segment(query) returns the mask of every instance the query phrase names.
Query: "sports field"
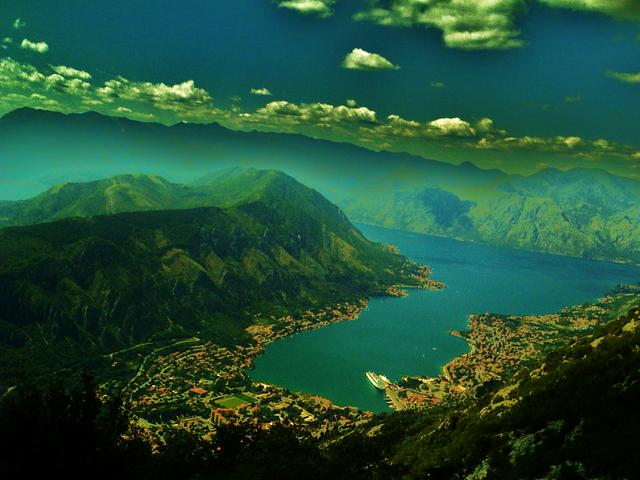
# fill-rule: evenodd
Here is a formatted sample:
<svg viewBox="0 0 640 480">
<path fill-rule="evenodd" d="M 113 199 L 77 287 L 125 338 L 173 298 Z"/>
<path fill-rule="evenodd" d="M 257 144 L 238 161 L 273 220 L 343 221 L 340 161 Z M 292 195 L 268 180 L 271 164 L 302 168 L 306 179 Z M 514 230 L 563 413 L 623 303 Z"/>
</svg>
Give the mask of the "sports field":
<svg viewBox="0 0 640 480">
<path fill-rule="evenodd" d="M 238 393 L 221 397 L 215 400 L 216 404 L 224 408 L 230 408 L 234 409 L 238 407 L 243 404 L 250 404 L 255 402 L 256 400 L 252 397 L 246 394 Z"/>
</svg>

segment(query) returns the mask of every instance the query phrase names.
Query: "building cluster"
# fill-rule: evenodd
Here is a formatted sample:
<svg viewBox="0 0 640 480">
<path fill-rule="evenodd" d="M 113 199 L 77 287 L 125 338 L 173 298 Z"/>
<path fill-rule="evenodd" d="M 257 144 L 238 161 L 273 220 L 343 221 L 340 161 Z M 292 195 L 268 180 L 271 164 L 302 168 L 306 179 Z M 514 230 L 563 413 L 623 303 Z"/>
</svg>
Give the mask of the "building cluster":
<svg viewBox="0 0 640 480">
<path fill-rule="evenodd" d="M 365 421 L 371 415 L 352 407 L 340 407 L 319 396 L 294 393 L 275 386 L 252 381 L 246 372 L 252 365 L 253 359 L 263 351 L 266 344 L 284 336 L 319 327 L 338 321 L 353 320 L 367 307 L 367 301 L 363 299 L 355 302 L 343 303 L 313 311 L 305 311 L 300 319 L 289 315 L 268 323 L 260 322 L 247 328 L 254 342 L 248 344 L 225 347 L 210 342 L 190 344 L 162 354 L 152 355 L 141 361 L 140 371 L 128 387 L 132 410 L 137 420 L 137 428 L 144 436 L 157 443 L 168 428 L 182 428 L 196 433 L 205 438 L 213 434 L 219 425 L 246 423 L 268 427 L 276 423 L 288 425 L 303 426 L 313 435 L 343 432 Z"/>
<path fill-rule="evenodd" d="M 392 407 L 397 410 L 433 405 L 448 400 L 453 396 L 475 391 L 485 385 L 502 382 L 523 366 L 551 350 L 567 343 L 571 338 L 589 332 L 600 323 L 612 318 L 611 312 L 616 312 L 630 294 L 621 293 L 604 296 L 596 303 L 565 308 L 558 314 L 530 316 L 507 316 L 487 313 L 469 316 L 468 331 L 449 331 L 453 335 L 459 336 L 469 341 L 470 351 L 454 359 L 442 367 L 442 374 L 436 377 L 405 377 L 400 383 L 387 386 L 387 396 Z"/>
</svg>

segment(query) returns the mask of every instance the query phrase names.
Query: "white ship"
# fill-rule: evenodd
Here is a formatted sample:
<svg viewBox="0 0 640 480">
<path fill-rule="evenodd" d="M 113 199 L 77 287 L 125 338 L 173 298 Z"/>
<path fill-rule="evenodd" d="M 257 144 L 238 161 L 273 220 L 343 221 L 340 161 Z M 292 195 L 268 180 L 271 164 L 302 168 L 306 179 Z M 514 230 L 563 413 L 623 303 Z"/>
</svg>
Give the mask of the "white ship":
<svg viewBox="0 0 640 480">
<path fill-rule="evenodd" d="M 387 385 L 391 383 L 391 382 L 386 376 L 377 374 L 371 371 L 366 372 L 366 377 L 374 387 L 380 390 L 384 390 Z"/>
</svg>

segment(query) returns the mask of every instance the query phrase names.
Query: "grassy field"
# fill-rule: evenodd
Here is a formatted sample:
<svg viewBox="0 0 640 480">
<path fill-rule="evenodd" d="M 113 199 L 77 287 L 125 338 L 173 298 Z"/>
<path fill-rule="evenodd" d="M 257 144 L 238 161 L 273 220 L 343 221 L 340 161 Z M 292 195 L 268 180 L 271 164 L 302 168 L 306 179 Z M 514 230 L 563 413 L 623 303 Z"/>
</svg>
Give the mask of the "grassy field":
<svg viewBox="0 0 640 480">
<path fill-rule="evenodd" d="M 255 402 L 254 398 L 246 394 L 238 393 L 221 397 L 215 400 L 216 404 L 224 408 L 230 408 L 234 409 L 238 407 L 243 404 L 250 404 Z"/>
</svg>

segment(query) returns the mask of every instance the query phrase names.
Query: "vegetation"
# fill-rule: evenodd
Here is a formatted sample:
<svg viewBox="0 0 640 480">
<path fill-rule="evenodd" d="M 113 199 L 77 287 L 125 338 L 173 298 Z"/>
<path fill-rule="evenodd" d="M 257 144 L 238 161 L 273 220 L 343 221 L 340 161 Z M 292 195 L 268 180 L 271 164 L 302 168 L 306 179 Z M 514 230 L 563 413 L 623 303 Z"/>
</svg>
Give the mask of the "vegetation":
<svg viewBox="0 0 640 480">
<path fill-rule="evenodd" d="M 337 208 L 318 194 L 277 171 L 264 171 L 235 184 L 237 190 L 227 189 L 236 198 L 232 207 L 140 212 L 85 218 L 71 218 L 49 223 L 0 230 L 0 359 L 1 384 L 6 387 L 21 379 L 67 367 L 85 366 L 102 354 L 149 341 L 159 342 L 195 336 L 224 346 L 250 341 L 244 328 L 256 321 L 274 321 L 281 316 L 347 300 L 353 300 L 384 292 L 389 285 L 407 280 L 416 267 L 405 258 L 365 239 Z M 244 200 L 236 194 L 245 191 Z"/>
<path fill-rule="evenodd" d="M 637 407 L 640 395 L 640 311 L 637 305 L 630 313 L 569 346 L 550 353 L 542 363 L 521 371 L 511 382 L 474 401 L 442 407 L 375 416 L 367 425 L 342 438 L 311 440 L 303 431 L 276 424 L 270 428 L 223 425 L 212 439 L 202 439 L 181 431 L 174 432 L 152 451 L 128 425 L 126 411 L 117 400 L 99 401 L 88 377 L 83 377 L 72 389 L 55 382 L 49 389 L 19 388 L 6 394 L 0 402 L 0 475 L 9 478 L 34 472 L 34 457 L 48 472 L 69 475 L 96 471 L 128 478 L 257 478 L 335 478 L 339 479 L 414 478 L 516 479 L 529 478 L 564 479 L 614 479 L 635 478 L 640 462 L 638 458 L 640 417 Z"/>
</svg>

